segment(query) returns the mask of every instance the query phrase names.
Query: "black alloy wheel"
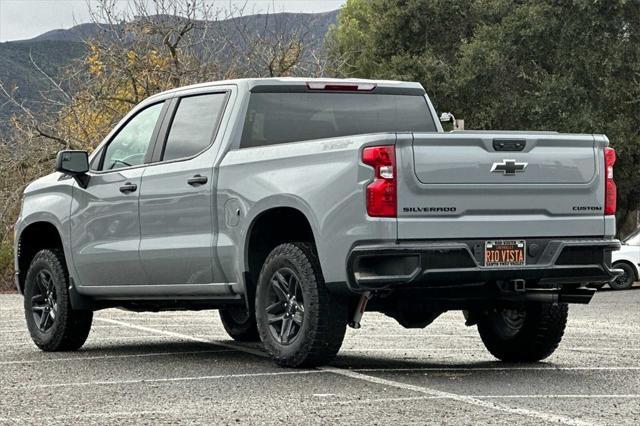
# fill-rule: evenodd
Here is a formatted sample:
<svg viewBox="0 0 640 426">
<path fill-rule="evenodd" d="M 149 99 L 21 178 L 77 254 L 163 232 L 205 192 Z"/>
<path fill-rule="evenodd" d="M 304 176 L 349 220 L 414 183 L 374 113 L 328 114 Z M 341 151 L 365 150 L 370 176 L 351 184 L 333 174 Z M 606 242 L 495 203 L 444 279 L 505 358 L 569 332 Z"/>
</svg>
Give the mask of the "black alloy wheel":
<svg viewBox="0 0 640 426">
<path fill-rule="evenodd" d="M 332 360 L 338 352 L 345 334 L 348 314 L 348 305 L 345 300 L 329 292 L 325 284 L 315 246 L 306 242 L 290 242 L 276 246 L 267 257 L 261 270 L 256 289 L 255 306 L 256 325 L 264 347 L 278 365 L 290 367 L 312 367 L 326 364 Z"/>
<path fill-rule="evenodd" d="M 58 312 L 57 294 L 51 273 L 47 270 L 40 270 L 35 279 L 36 284 L 31 301 L 31 310 L 36 325 L 41 332 L 47 332 L 55 323 Z"/>
<path fill-rule="evenodd" d="M 280 344 L 285 345 L 293 343 L 298 336 L 303 324 L 304 318 L 304 298 L 299 278 L 293 270 L 287 267 L 283 267 L 274 272 L 270 280 L 270 286 L 268 292 L 268 305 L 266 310 L 270 331 L 272 335 Z"/>
<path fill-rule="evenodd" d="M 70 283 L 63 251 L 59 249 L 43 249 L 35 254 L 26 273 L 24 289 L 24 301 L 25 317 L 29 333 L 36 346 L 45 351 L 70 351 L 79 349 L 85 342 L 90 332 L 93 315 L 93 311 L 74 309 L 71 304 Z"/>
</svg>

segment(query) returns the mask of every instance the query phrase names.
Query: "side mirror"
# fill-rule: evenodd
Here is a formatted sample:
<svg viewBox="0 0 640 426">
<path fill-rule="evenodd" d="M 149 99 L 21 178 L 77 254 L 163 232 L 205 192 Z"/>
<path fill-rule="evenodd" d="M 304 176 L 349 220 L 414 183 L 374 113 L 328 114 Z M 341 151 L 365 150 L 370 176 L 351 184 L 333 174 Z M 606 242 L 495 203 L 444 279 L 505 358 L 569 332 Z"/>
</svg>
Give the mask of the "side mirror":
<svg viewBox="0 0 640 426">
<path fill-rule="evenodd" d="M 453 114 L 449 112 L 443 112 L 439 118 L 440 122 L 444 123 L 451 122 L 455 122 L 455 118 Z"/>
<path fill-rule="evenodd" d="M 82 188 L 86 188 L 90 177 L 85 174 L 89 171 L 89 164 L 88 153 L 85 151 L 73 150 L 59 151 L 56 158 L 56 171 L 72 176 Z"/>
<path fill-rule="evenodd" d="M 453 130 L 464 130 L 464 120 L 460 120 L 455 118 L 453 114 L 449 112 L 445 112 L 441 114 L 440 119 L 439 117 L 440 122 L 444 123 L 451 122 L 453 127 Z"/>
</svg>

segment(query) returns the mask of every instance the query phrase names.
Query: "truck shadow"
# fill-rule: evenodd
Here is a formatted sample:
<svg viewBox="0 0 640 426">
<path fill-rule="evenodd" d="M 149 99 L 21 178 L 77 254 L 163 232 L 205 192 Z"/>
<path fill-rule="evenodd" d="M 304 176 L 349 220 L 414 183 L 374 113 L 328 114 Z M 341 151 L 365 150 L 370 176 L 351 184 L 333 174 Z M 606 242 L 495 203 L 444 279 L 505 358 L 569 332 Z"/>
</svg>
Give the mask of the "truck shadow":
<svg viewBox="0 0 640 426">
<path fill-rule="evenodd" d="M 636 282 L 632 287 L 626 290 L 616 290 L 609 287 L 605 287 L 597 291 L 600 292 L 616 292 L 635 291 L 640 290 L 640 282 Z"/>
<path fill-rule="evenodd" d="M 373 356 L 355 355 L 339 355 L 331 365 L 335 367 L 349 369 L 366 371 L 395 372 L 400 372 L 404 374 L 409 374 L 413 373 L 421 375 L 428 371 L 453 373 L 458 372 L 470 372 L 477 371 L 502 373 L 513 370 L 522 371 L 539 371 L 544 369 L 555 370 L 557 366 L 550 362 L 545 362 L 526 364 L 516 364 L 504 363 L 499 361 L 455 362 L 413 360 L 385 358 Z"/>
</svg>

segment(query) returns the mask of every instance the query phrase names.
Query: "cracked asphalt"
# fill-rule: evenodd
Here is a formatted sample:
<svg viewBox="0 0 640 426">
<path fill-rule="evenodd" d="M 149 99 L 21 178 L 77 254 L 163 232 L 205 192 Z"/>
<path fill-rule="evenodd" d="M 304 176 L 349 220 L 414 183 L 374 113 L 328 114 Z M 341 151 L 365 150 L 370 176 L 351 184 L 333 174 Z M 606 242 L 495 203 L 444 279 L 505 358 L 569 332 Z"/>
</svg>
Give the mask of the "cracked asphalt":
<svg viewBox="0 0 640 426">
<path fill-rule="evenodd" d="M 559 350 L 544 362 L 533 364 L 506 364 L 497 361 L 485 350 L 474 327 L 465 327 L 461 312 L 446 313 L 425 330 L 407 330 L 381 314 L 365 313 L 362 330 L 349 330 L 337 359 L 328 367 L 310 370 L 292 370 L 276 367 L 264 355 L 259 345 L 240 345 L 228 339 L 215 311 L 187 312 L 135 313 L 112 309 L 97 312 L 89 339 L 81 351 L 64 353 L 42 353 L 30 342 L 19 295 L 0 295 L 0 424 L 165 424 L 169 423 L 262 424 L 290 423 L 303 424 L 558 424 L 581 425 L 606 424 L 640 424 L 640 288 L 621 292 L 600 291 L 590 305 L 571 305 L 568 329 Z"/>
</svg>

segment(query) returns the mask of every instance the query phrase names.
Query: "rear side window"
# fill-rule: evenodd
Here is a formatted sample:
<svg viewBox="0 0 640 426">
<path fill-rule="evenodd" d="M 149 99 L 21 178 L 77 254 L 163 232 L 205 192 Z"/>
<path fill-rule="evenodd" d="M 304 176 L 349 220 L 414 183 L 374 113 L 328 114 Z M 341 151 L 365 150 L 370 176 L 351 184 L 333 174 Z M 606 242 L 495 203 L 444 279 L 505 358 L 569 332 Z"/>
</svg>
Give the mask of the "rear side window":
<svg viewBox="0 0 640 426">
<path fill-rule="evenodd" d="M 180 99 L 169 130 L 162 158 L 165 161 L 191 157 L 206 149 L 211 144 L 226 102 L 226 92 L 186 97 Z"/>
<path fill-rule="evenodd" d="M 405 131 L 422 132 L 435 132 L 436 128 L 424 97 L 408 95 L 345 93 L 252 93 L 245 121 L 241 143 L 241 148 L 251 147 L 369 133 Z"/>
</svg>

